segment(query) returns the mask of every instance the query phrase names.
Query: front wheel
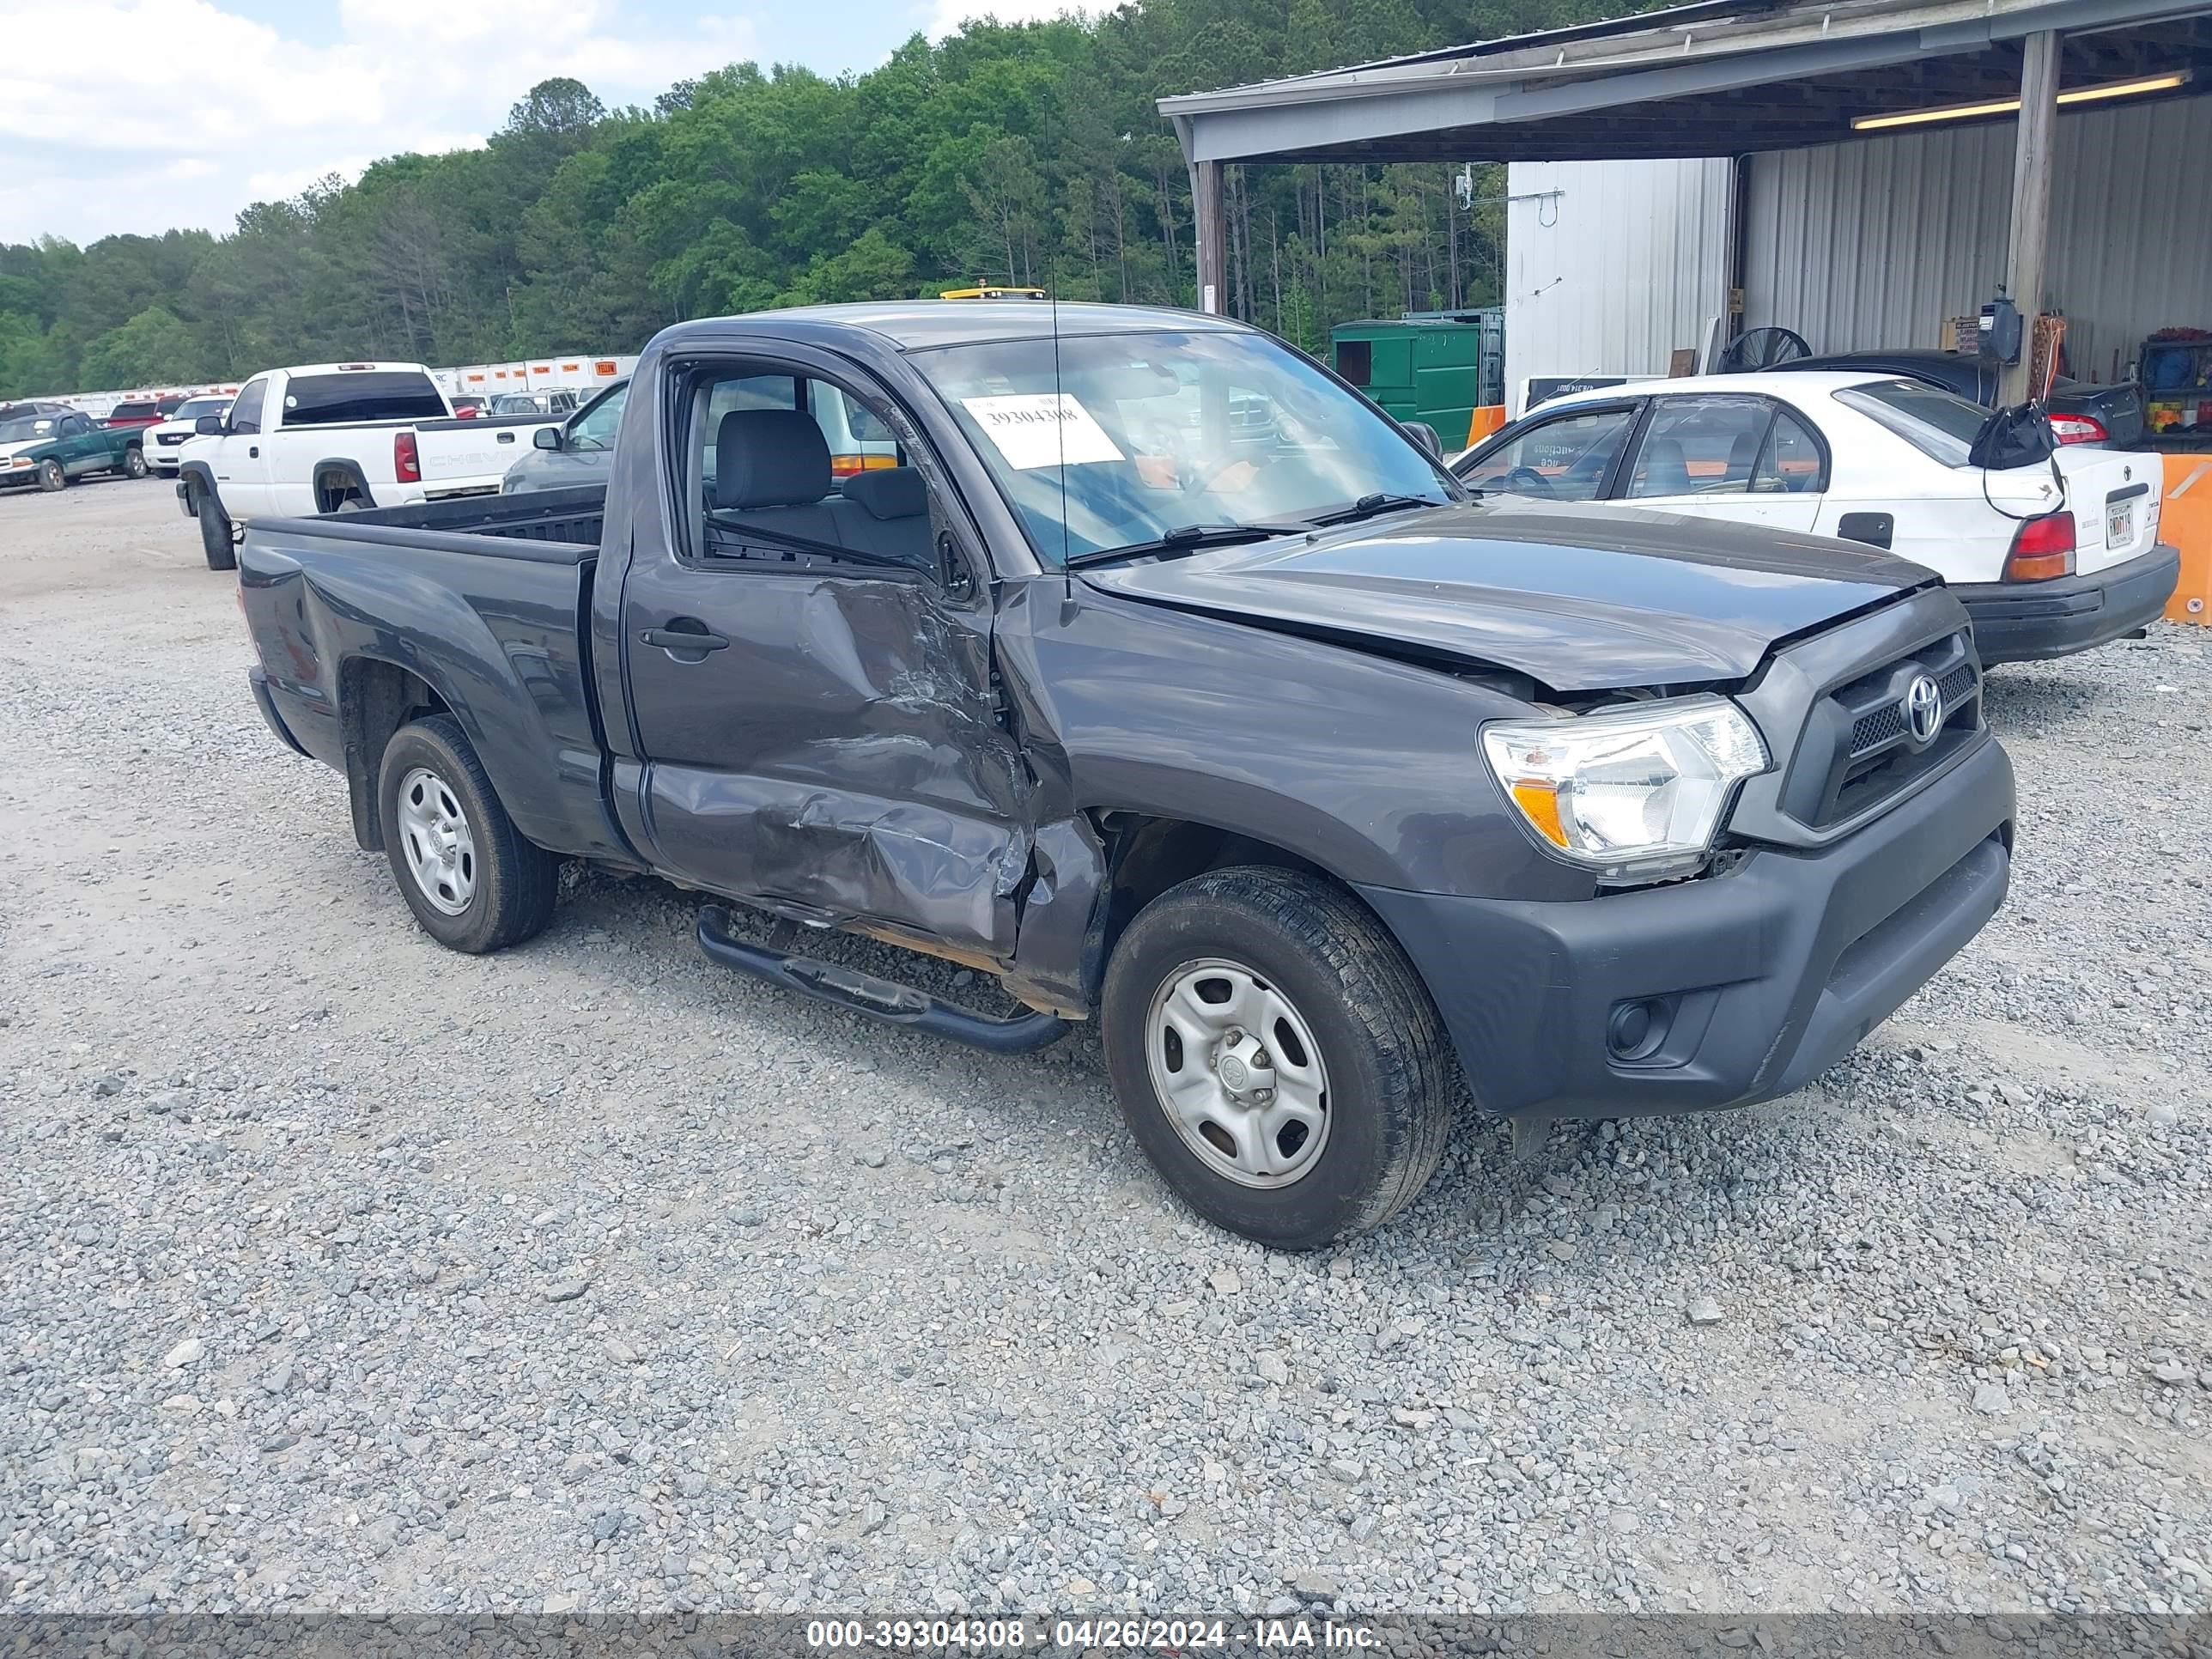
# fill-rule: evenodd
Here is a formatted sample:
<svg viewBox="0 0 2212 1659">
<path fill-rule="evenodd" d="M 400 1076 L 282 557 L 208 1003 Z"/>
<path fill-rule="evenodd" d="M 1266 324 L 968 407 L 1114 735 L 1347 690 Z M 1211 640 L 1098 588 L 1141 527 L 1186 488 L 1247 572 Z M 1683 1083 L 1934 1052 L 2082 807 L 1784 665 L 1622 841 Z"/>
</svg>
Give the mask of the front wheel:
<svg viewBox="0 0 2212 1659">
<path fill-rule="evenodd" d="M 204 491 L 195 491 L 196 511 L 207 568 L 215 570 L 231 570 L 236 568 L 236 550 L 232 539 L 232 526 L 216 497 Z"/>
<path fill-rule="evenodd" d="M 49 459 L 40 463 L 37 471 L 37 479 L 40 489 L 50 493 L 63 490 L 69 481 L 66 471 L 62 464 L 57 459 Z"/>
<path fill-rule="evenodd" d="M 1182 884 L 1147 905 L 1122 935 L 1106 972 L 1101 1028 L 1113 1084 L 1127 1125 L 1160 1173 L 1194 1208 L 1217 1225 L 1276 1249 L 1308 1250 L 1380 1225 L 1411 1201 L 1431 1178 L 1443 1154 L 1454 1096 L 1450 1049 L 1434 1005 L 1401 950 L 1374 915 L 1342 889 L 1303 872 L 1255 866 L 1213 871 Z"/>
<path fill-rule="evenodd" d="M 460 726 L 449 716 L 435 714 L 404 726 L 392 736 L 384 752 L 379 775 L 379 804 L 384 844 L 403 896 L 424 930 L 451 949 L 474 955 L 496 951 L 533 937 L 550 922 L 555 903 L 559 860 L 516 831 Z"/>
<path fill-rule="evenodd" d="M 142 479 L 148 474 L 149 467 L 142 448 L 137 445 L 128 447 L 121 470 L 131 479 Z"/>
</svg>

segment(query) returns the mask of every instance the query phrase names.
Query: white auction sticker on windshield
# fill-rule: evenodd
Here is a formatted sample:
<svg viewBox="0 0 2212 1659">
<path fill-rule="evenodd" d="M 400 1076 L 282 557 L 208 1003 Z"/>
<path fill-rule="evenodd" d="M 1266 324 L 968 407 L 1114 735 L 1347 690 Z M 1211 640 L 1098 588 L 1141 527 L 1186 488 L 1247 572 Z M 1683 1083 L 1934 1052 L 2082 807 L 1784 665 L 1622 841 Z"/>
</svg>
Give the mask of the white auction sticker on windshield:
<svg viewBox="0 0 2212 1659">
<path fill-rule="evenodd" d="M 1125 459 L 1109 434 L 1076 398 L 1065 393 L 992 396 L 963 399 L 962 404 L 1012 466 L 1018 470 L 1032 470 L 1057 465 L 1121 461 Z"/>
</svg>

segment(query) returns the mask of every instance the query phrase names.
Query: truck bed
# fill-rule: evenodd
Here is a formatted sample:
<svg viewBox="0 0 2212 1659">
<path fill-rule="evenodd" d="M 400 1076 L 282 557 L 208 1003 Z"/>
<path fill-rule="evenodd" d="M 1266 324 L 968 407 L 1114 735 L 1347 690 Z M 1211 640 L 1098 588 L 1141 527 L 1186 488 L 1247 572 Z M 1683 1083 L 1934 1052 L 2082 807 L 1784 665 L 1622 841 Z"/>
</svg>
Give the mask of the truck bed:
<svg viewBox="0 0 2212 1659">
<path fill-rule="evenodd" d="M 357 722 L 380 695 L 426 702 L 387 677 L 400 672 L 426 685 L 469 734 L 516 825 L 534 842 L 560 852 L 621 860 L 629 856 L 601 787 L 601 748 L 586 627 L 601 530 L 604 489 L 587 488 L 507 497 L 477 497 L 313 517 L 258 520 L 247 525 L 239 558 L 240 599 L 261 656 L 261 682 L 277 720 L 296 746 L 344 770 Z"/>
<path fill-rule="evenodd" d="M 288 530 L 307 523 L 320 532 L 335 532 L 368 542 L 407 546 L 435 546 L 442 550 L 572 564 L 596 555 L 603 536 L 604 484 L 518 495 L 470 496 L 285 522 Z"/>
</svg>

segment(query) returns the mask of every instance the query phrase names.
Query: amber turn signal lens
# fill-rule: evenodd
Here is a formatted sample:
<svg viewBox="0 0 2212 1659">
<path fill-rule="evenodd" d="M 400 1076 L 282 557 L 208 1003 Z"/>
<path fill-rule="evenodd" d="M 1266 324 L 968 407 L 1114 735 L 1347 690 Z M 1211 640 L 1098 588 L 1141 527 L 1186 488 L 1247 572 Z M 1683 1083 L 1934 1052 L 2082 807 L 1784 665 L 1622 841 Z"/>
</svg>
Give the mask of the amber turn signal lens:
<svg viewBox="0 0 2212 1659">
<path fill-rule="evenodd" d="M 1526 780 L 1515 781 L 1510 787 L 1514 799 L 1534 827 L 1555 845 L 1564 848 L 1569 844 L 1559 815 L 1556 788 L 1549 784 Z"/>
</svg>

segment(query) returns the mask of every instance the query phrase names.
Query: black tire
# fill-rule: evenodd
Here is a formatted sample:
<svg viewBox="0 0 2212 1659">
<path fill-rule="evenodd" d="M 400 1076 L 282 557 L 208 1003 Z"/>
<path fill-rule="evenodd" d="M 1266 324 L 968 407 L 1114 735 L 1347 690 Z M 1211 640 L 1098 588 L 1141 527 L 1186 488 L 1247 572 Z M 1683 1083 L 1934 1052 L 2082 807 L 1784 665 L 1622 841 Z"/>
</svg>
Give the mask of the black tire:
<svg viewBox="0 0 2212 1659">
<path fill-rule="evenodd" d="M 378 807 L 386 850 L 402 895 L 424 931 L 450 949 L 471 955 L 499 951 L 533 937 L 546 927 L 554 912 L 560 860 L 521 836 L 509 819 L 459 725 L 449 716 L 434 714 L 399 728 L 385 748 L 378 776 Z M 434 902 L 414 872 L 401 817 L 401 786 L 417 771 L 427 773 L 450 794 L 465 822 L 475 862 L 464 908 L 451 914 Z"/>
<path fill-rule="evenodd" d="M 232 526 L 216 496 L 201 490 L 195 490 L 196 512 L 207 566 L 212 570 L 225 571 L 236 568 L 236 550 L 232 539 Z"/>
<path fill-rule="evenodd" d="M 1455 1097 L 1456 1070 L 1447 1036 L 1430 996 L 1402 951 L 1371 913 L 1340 888 L 1302 872 L 1254 866 L 1212 871 L 1181 884 L 1145 907 L 1121 937 L 1107 969 L 1101 1024 L 1111 1079 L 1127 1122 L 1156 1168 L 1187 1202 L 1212 1224 L 1275 1249 L 1310 1250 L 1381 1225 L 1413 1200 L 1432 1176 L 1443 1154 Z M 1327 1077 L 1327 1136 L 1309 1169 L 1285 1185 L 1254 1188 L 1218 1172 L 1187 1144 L 1154 1083 L 1147 1030 L 1156 994 L 1193 964 L 1219 957 L 1243 965 L 1286 998 L 1310 1030 Z"/>
<path fill-rule="evenodd" d="M 66 471 L 58 460 L 51 458 L 40 463 L 37 469 L 37 477 L 40 489 L 49 493 L 57 492 L 64 489 L 70 482 Z"/>
<path fill-rule="evenodd" d="M 121 471 L 125 477 L 133 479 L 142 479 L 148 474 L 149 467 L 141 446 L 132 445 L 127 448 Z"/>
</svg>

